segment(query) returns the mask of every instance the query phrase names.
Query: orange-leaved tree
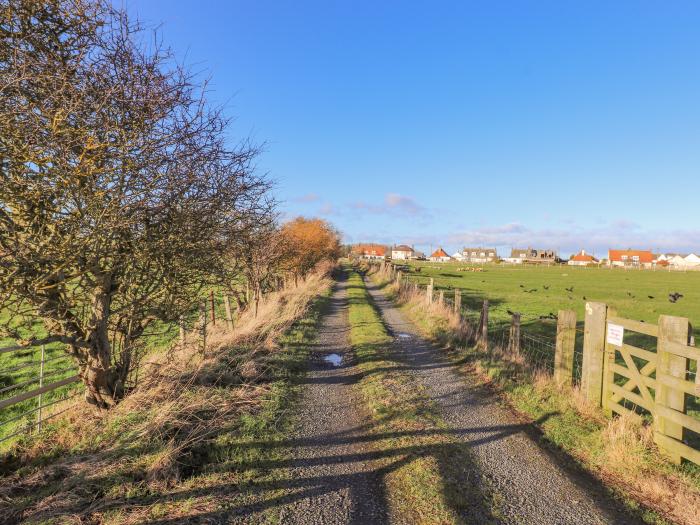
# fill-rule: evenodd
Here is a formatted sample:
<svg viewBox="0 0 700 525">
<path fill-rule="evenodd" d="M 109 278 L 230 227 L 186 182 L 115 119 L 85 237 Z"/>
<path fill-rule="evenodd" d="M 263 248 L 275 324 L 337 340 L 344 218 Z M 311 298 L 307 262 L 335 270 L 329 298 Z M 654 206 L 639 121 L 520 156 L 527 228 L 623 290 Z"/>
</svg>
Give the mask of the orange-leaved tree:
<svg viewBox="0 0 700 525">
<path fill-rule="evenodd" d="M 282 225 L 281 232 L 287 249 L 286 264 L 286 269 L 294 274 L 295 278 L 304 276 L 320 262 L 326 260 L 334 260 L 338 258 L 340 253 L 340 234 L 331 224 L 324 220 L 317 218 L 310 218 L 298 217 Z"/>
</svg>

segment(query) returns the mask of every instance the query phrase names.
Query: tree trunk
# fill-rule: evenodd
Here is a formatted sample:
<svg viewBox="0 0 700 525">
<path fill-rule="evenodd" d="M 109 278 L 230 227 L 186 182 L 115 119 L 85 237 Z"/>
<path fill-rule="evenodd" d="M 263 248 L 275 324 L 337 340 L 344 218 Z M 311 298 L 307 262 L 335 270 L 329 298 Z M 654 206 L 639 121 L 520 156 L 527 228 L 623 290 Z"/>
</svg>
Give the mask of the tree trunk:
<svg viewBox="0 0 700 525">
<path fill-rule="evenodd" d="M 109 318 L 111 298 L 111 279 L 106 275 L 102 284 L 95 292 L 92 302 L 92 316 L 91 323 L 92 329 L 87 335 L 88 348 L 79 350 L 83 357 L 80 375 L 86 387 L 86 401 L 101 408 L 108 408 L 116 404 L 124 395 L 124 387 L 123 380 L 125 373 L 113 364 L 112 348 L 109 339 Z"/>
<path fill-rule="evenodd" d="M 81 367 L 80 375 L 86 387 L 85 397 L 88 402 L 100 408 L 109 408 L 115 405 L 124 395 L 124 386 L 118 370 L 108 362 L 106 363 L 98 357 L 94 357 L 92 348 L 83 367 Z"/>
</svg>

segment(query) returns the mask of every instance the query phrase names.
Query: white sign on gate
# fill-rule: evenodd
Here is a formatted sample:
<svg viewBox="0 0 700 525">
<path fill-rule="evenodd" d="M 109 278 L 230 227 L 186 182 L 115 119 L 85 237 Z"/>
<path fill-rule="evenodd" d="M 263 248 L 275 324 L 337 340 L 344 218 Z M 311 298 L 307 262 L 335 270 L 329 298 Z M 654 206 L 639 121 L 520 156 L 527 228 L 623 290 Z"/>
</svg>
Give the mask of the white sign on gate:
<svg viewBox="0 0 700 525">
<path fill-rule="evenodd" d="M 615 346 L 622 346 L 623 342 L 624 334 L 624 327 L 616 324 L 608 323 L 607 328 L 607 336 L 606 338 L 608 343 Z"/>
</svg>

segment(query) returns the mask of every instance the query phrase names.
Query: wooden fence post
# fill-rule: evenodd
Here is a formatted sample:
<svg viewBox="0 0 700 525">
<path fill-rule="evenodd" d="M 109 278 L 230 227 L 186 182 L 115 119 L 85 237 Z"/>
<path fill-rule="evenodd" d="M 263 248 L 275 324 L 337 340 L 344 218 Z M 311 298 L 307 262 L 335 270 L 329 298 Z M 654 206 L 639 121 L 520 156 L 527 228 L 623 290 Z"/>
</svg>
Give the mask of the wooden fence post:
<svg viewBox="0 0 700 525">
<path fill-rule="evenodd" d="M 210 293 L 211 314 L 211 319 L 212 325 L 215 325 L 216 320 L 215 311 L 215 305 L 214 294 L 213 289 Z"/>
<path fill-rule="evenodd" d="M 581 389 L 586 399 L 595 406 L 600 406 L 602 402 L 603 370 L 605 351 L 606 325 L 607 315 L 607 304 L 595 302 L 587 302 L 585 309 L 585 319 L 581 385 Z"/>
<path fill-rule="evenodd" d="M 400 270 L 396 272 L 396 276 L 395 280 L 396 284 L 399 288 L 400 289 L 402 273 Z"/>
<path fill-rule="evenodd" d="M 180 343 L 184 345 L 186 341 L 186 335 L 185 326 L 184 315 L 180 315 L 179 320 L 179 335 Z"/>
<path fill-rule="evenodd" d="M 429 306 L 432 303 L 433 299 L 433 288 L 434 284 L 433 277 L 432 279 L 431 277 L 430 282 L 426 288 L 426 302 Z"/>
<path fill-rule="evenodd" d="M 572 310 L 560 310 L 558 314 L 556 343 L 554 373 L 554 379 L 557 384 L 571 384 L 573 376 L 573 368 L 576 332 L 576 313 Z"/>
<path fill-rule="evenodd" d="M 41 345 L 41 358 L 40 365 L 39 384 L 39 388 L 43 387 L 44 374 L 45 354 L 45 345 Z M 42 394 L 39 394 L 38 399 L 37 425 L 37 431 L 41 432 L 42 424 Z"/>
<path fill-rule="evenodd" d="M 655 405 L 674 410 L 686 414 L 686 396 L 683 390 L 673 388 L 659 380 L 659 376 L 669 376 L 680 379 L 685 381 L 689 359 L 674 354 L 668 350 L 669 343 L 678 343 L 684 345 L 688 345 L 690 326 L 688 319 L 674 316 L 660 315 L 658 324 L 657 361 L 657 389 L 655 399 Z M 683 441 L 683 426 L 660 415 L 659 411 L 655 411 L 655 431 L 663 435 L 670 437 L 679 441 Z M 680 464 L 681 460 L 680 454 L 674 451 L 663 449 L 674 463 Z M 662 448 L 659 439 L 657 443 Z"/>
<path fill-rule="evenodd" d="M 489 303 L 488 299 L 484 299 L 482 307 L 480 322 L 480 344 L 483 350 L 488 350 L 488 343 Z"/>
<path fill-rule="evenodd" d="M 439 290 L 438 295 L 438 302 L 440 306 L 443 306 L 444 304 L 444 290 Z"/>
<path fill-rule="evenodd" d="M 200 304 L 200 331 L 202 343 L 202 350 L 204 353 L 206 346 L 206 336 L 207 314 L 207 303 L 206 299 Z"/>
<path fill-rule="evenodd" d="M 514 312 L 512 316 L 509 338 L 509 351 L 512 355 L 519 356 L 520 354 L 520 337 L 521 317 L 520 313 Z"/>
<path fill-rule="evenodd" d="M 459 314 L 461 311 L 461 289 L 455 289 L 454 296 L 454 311 Z"/>
<path fill-rule="evenodd" d="M 230 296 L 228 294 L 224 294 L 224 302 L 225 310 L 227 325 L 229 330 L 233 330 L 234 326 L 233 323 L 233 319 L 230 300 Z"/>
</svg>

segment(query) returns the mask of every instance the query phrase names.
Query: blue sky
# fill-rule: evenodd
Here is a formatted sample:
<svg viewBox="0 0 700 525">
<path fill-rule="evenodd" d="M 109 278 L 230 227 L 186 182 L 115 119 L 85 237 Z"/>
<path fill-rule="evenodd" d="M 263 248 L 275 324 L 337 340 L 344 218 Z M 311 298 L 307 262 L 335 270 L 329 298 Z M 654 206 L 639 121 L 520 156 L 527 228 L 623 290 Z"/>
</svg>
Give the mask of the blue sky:
<svg viewBox="0 0 700 525">
<path fill-rule="evenodd" d="M 160 33 L 182 61 L 211 79 L 210 100 L 224 105 L 235 119 L 231 143 L 247 136 L 266 146 L 257 166 L 277 182 L 276 191 L 285 215 L 321 215 L 337 225 L 347 241 L 408 242 L 427 249 L 441 245 L 452 251 L 463 245 L 496 245 L 503 254 L 513 245 L 555 248 L 566 254 L 583 247 L 603 256 L 608 247 L 700 251 L 700 2 L 598 2 L 540 1 L 534 2 L 298 1 L 130 0 L 126 8 L 150 26 L 160 25 Z"/>
</svg>

